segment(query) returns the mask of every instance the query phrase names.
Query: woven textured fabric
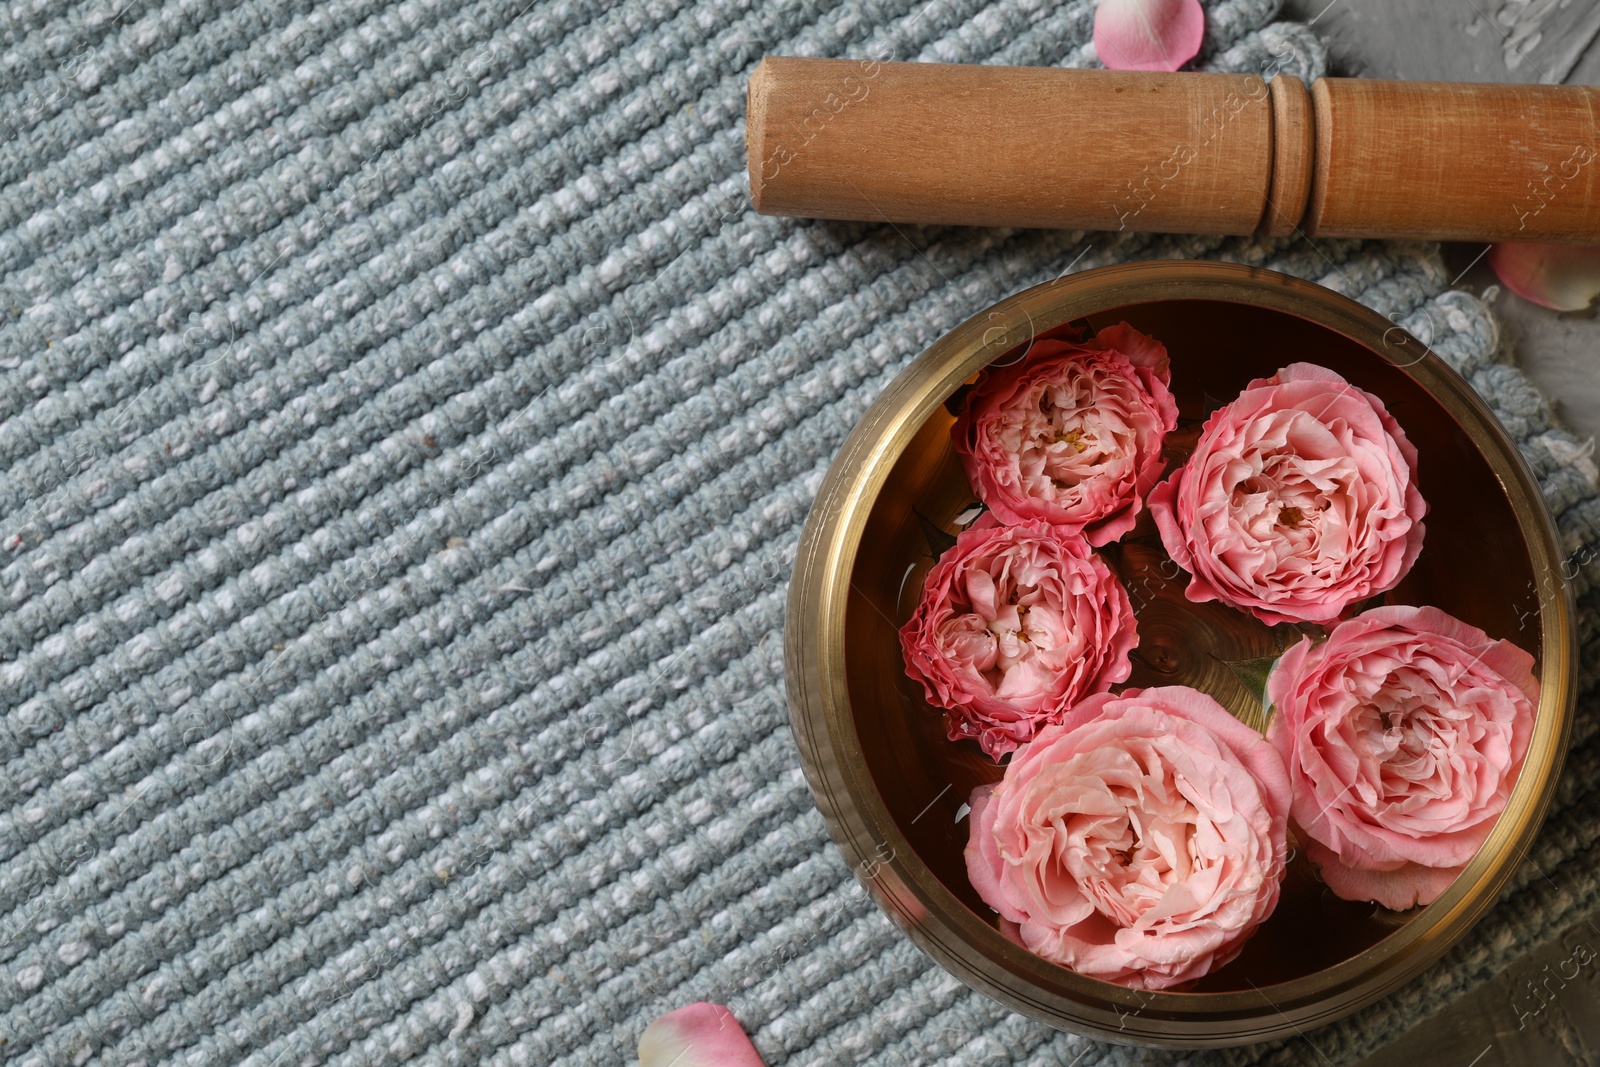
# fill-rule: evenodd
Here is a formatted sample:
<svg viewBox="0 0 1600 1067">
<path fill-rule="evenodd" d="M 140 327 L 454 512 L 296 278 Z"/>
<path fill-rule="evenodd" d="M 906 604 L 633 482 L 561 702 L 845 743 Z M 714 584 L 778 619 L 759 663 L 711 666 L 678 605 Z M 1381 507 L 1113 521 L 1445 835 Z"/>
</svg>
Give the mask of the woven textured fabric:
<svg viewBox="0 0 1600 1067">
<path fill-rule="evenodd" d="M 992 301 L 1071 269 L 1137 258 L 1206 256 L 1269 265 L 1345 291 L 1409 327 L 1465 373 L 1524 447 L 1568 538 L 1582 599 L 1585 688 L 1594 684 L 1600 505 L 1587 455 L 1504 358 L 1483 305 L 1454 290 L 1430 247 L 844 225 L 760 218 L 748 210 L 742 137 L 744 78 L 763 53 L 1093 66 L 1089 0 L 787 0 L 477 0 L 127 0 L 79 5 L 17 0 L 4 6 L 0 130 L 0 1061 L 30 1064 L 625 1064 L 650 1018 L 695 999 L 728 1003 L 771 1064 L 1162 1063 L 1178 1058 L 1058 1035 L 969 991 L 926 959 L 875 910 L 827 837 L 798 767 L 780 680 L 783 599 L 800 526 L 832 453 L 875 394 L 931 340 Z M 1441 964 L 1384 1003 L 1299 1041 L 1194 1057 L 1221 1063 L 1351 1062 L 1568 925 L 1597 899 L 1600 744 L 1585 713 L 1549 824 L 1500 906 Z M 1215 0 L 1201 67 L 1318 75 L 1324 52 L 1308 29 L 1274 22 L 1275 0 Z"/>
</svg>

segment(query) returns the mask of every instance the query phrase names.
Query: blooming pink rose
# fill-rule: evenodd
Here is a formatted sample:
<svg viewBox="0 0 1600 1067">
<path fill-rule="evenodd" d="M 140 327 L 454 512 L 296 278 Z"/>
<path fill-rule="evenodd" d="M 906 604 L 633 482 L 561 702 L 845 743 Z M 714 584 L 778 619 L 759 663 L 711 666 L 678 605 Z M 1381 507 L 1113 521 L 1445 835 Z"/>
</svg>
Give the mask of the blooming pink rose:
<svg viewBox="0 0 1600 1067">
<path fill-rule="evenodd" d="M 1393 910 L 1433 902 L 1479 849 L 1505 804 L 1528 747 L 1539 692 L 1532 655 L 1431 607 L 1390 606 L 1370 610 L 1336 626 L 1325 643 L 1314 646 L 1308 637 L 1286 652 L 1268 678 L 1267 695 L 1277 709 L 1267 735 L 1287 762 L 1293 789 L 1292 815 L 1326 883 L 1343 899 L 1374 900 Z"/>
<path fill-rule="evenodd" d="M 1132 605 L 1119 581 L 1083 541 L 1037 521 L 1004 527 L 987 514 L 959 536 L 927 575 L 918 607 L 900 633 L 908 675 L 923 684 L 929 702 L 949 710 L 950 739 L 976 737 L 985 753 L 997 759 L 1061 718 L 1080 699 L 1126 679 L 1131 671 L 1129 654 L 1138 642 Z"/>
<path fill-rule="evenodd" d="M 1190 459 L 1151 494 L 1149 504 L 1169 556 L 1192 575 L 1185 595 L 1194 602 L 1221 600 L 1268 623 L 1335 620 L 1354 604 L 1394 587 L 1409 570 L 1421 549 L 1426 505 L 1414 482 L 1418 454 L 1380 400 L 1325 368 L 1297 362 L 1269 379 L 1253 381 L 1235 401 L 1211 415 Z"/>
<path fill-rule="evenodd" d="M 1122 322 L 1084 343 L 1056 339 L 1036 340 L 1025 359 L 1013 365 L 988 369 L 971 393 L 965 410 L 952 429 L 952 438 L 974 491 L 1002 522 L 1012 524 L 1036 519 L 1083 533 L 1091 545 L 1105 545 L 1132 529 L 1144 498 L 1165 469 L 1161 453 L 1165 434 L 1176 425 L 1177 408 L 1170 392 L 1167 352 L 1162 344 Z"/>
<path fill-rule="evenodd" d="M 1085 975 L 1137 988 L 1164 989 L 1193 981 L 1232 959 L 1276 905 L 1286 862 L 1290 787 L 1282 759 L 1267 741 L 1197 689 L 1175 686 L 1089 697 L 1058 724 L 1046 728 L 1013 758 L 999 784 L 974 791 L 971 836 L 965 852 L 970 881 L 982 899 L 1020 929 L 1021 940 L 1031 951 Z"/>
</svg>

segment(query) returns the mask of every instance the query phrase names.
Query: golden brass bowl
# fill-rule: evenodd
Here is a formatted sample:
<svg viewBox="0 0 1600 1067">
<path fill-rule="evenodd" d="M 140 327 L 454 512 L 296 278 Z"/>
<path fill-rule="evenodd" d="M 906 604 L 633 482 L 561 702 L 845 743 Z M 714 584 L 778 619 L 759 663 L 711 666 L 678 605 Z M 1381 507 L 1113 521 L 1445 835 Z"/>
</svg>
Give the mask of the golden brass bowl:
<svg viewBox="0 0 1600 1067">
<path fill-rule="evenodd" d="M 1002 301 L 943 336 L 890 385 L 849 436 L 824 481 L 801 541 L 789 597 L 785 658 L 792 719 L 809 785 L 836 841 L 880 906 L 934 959 L 974 988 L 1052 1026 L 1115 1041 L 1176 1047 L 1226 1046 L 1292 1035 L 1345 1016 L 1393 991 L 1444 953 L 1491 904 L 1542 821 L 1564 755 L 1575 693 L 1573 607 L 1561 575 L 1558 542 L 1535 480 L 1514 445 L 1472 389 L 1425 345 L 1377 313 L 1327 289 L 1274 272 L 1223 263 L 1157 262 L 1107 267 L 1060 279 Z M 949 439 L 948 397 L 996 358 L 1014 359 L 1040 333 L 1081 319 L 1094 329 L 1125 320 L 1167 344 L 1182 421 L 1171 440 L 1170 465 L 1188 455 L 1204 414 L 1233 398 L 1250 381 L 1297 360 L 1322 364 L 1383 399 L 1419 451 L 1418 482 L 1430 506 L 1423 554 L 1387 603 L 1434 605 L 1534 654 L 1543 691 L 1529 753 L 1509 802 L 1482 849 L 1444 895 L 1426 907 L 1399 914 L 1333 897 L 1303 858 L 1292 859 L 1278 908 L 1237 958 L 1185 992 L 1142 992 L 1091 979 L 1038 957 L 1004 936 L 968 882 L 962 855 L 969 829 L 961 811 L 973 787 L 1002 773 L 972 742 L 946 740 L 944 718 L 905 674 L 898 638 L 934 557 L 928 527 L 951 533 L 973 498 Z M 1165 555 L 1146 515 L 1138 528 L 1103 554 L 1119 572 L 1137 609 L 1141 640 L 1130 685 L 1187 684 L 1204 689 L 1259 728 L 1262 711 L 1225 663 L 1276 654 L 1279 637 L 1239 611 L 1184 600 L 1186 578 Z"/>
</svg>

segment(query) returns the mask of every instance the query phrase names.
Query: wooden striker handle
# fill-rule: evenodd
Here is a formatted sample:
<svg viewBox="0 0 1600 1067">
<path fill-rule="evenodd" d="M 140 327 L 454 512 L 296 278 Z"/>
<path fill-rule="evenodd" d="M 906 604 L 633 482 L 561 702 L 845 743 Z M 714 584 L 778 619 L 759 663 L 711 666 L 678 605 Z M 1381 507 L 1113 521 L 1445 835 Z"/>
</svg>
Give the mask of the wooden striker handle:
<svg viewBox="0 0 1600 1067">
<path fill-rule="evenodd" d="M 1296 77 L 1196 73 L 1176 74 L 767 57 L 752 74 L 748 94 L 747 144 L 752 202 L 762 213 L 876 221 L 1205 233 L 1444 239 L 1600 241 L 1600 88 L 1321 79 L 1308 91 Z"/>
</svg>

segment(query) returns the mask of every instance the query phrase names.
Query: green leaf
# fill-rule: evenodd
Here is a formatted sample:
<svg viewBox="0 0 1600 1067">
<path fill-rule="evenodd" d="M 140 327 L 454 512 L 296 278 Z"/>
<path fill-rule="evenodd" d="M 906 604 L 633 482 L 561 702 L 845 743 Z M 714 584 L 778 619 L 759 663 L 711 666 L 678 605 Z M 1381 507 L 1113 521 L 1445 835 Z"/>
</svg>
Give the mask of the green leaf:
<svg viewBox="0 0 1600 1067">
<path fill-rule="evenodd" d="M 941 557 L 943 553 L 956 544 L 957 538 L 929 520 L 919 512 L 915 512 L 934 559 Z"/>
<path fill-rule="evenodd" d="M 1270 710 L 1271 706 L 1266 695 L 1266 682 L 1279 657 L 1265 657 L 1267 658 L 1235 661 L 1224 661 L 1235 676 L 1266 710 Z"/>
</svg>

